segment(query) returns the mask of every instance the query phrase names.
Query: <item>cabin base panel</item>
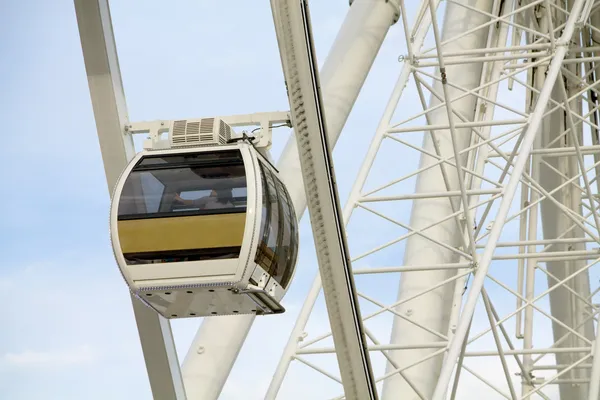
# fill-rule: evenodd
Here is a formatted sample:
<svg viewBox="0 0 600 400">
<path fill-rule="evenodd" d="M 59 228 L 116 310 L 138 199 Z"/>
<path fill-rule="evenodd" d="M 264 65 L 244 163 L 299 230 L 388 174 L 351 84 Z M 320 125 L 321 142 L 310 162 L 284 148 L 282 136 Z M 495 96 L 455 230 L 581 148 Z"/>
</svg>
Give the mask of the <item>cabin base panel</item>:
<svg viewBox="0 0 600 400">
<path fill-rule="evenodd" d="M 179 289 L 175 288 L 159 291 L 155 290 L 139 291 L 138 296 L 153 309 L 166 318 L 170 319 L 213 316 L 250 314 L 261 315 L 280 313 L 286 311 L 276 300 L 264 293 L 260 293 L 241 291 L 237 288 L 229 286 L 225 287 L 210 286 L 199 288 L 185 288 Z"/>
</svg>

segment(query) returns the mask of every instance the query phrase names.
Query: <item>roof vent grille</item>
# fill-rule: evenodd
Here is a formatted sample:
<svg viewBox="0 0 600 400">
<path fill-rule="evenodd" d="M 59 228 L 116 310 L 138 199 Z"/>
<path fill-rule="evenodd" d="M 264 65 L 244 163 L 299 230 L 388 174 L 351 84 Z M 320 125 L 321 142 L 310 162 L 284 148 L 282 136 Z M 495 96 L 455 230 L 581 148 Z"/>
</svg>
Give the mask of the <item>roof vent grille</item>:
<svg viewBox="0 0 600 400">
<path fill-rule="evenodd" d="M 222 120 L 218 118 L 206 118 L 194 120 L 180 120 L 174 121 L 170 131 L 171 133 L 169 142 L 172 147 L 212 146 L 227 144 L 231 138 L 233 131 L 231 127 Z"/>
</svg>

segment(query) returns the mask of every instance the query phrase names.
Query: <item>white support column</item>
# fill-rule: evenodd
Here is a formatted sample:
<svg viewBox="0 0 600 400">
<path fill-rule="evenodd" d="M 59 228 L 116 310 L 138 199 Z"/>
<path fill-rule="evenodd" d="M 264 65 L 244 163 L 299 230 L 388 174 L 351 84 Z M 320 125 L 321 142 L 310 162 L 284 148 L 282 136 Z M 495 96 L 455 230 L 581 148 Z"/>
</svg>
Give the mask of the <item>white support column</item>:
<svg viewBox="0 0 600 400">
<path fill-rule="evenodd" d="M 108 0 L 95 0 L 91 1 L 75 0 L 75 8 L 83 55 L 101 152 L 104 164 L 109 193 L 111 195 L 114 186 L 127 163 L 135 154 L 132 137 L 125 134 L 124 128 L 128 123 L 128 114 L 122 82 L 113 31 Z"/>
<path fill-rule="evenodd" d="M 597 329 L 597 333 L 596 338 L 594 344 L 593 360 L 592 364 L 591 377 L 589 388 L 588 400 L 596 400 L 600 399 L 600 329 Z"/>
<path fill-rule="evenodd" d="M 593 321 L 581 323 L 585 317 L 586 306 L 569 292 L 568 288 L 573 289 L 584 297 L 590 296 L 589 274 L 580 274 L 571 281 L 553 291 L 549 297 L 551 314 L 564 324 L 576 330 L 591 340 L 594 336 Z M 544 239 L 553 239 L 568 231 L 568 238 L 582 238 L 586 235 L 577 227 L 570 230 L 571 219 L 562 212 L 551 201 L 545 200 L 540 204 Z M 566 176 L 570 178 L 578 174 L 577 167 L 573 168 L 571 161 L 576 161 L 576 157 L 566 157 L 562 158 L 548 158 L 544 160 L 546 164 L 540 165 L 539 182 L 547 191 L 551 191 L 566 181 L 549 167 L 554 167 Z M 556 285 L 556 279 L 561 280 L 585 266 L 585 261 L 560 261 L 548 260 L 545 267 L 552 276 L 548 275 L 548 286 Z M 562 110 L 548 115 L 548 128 L 542 131 L 543 146 L 547 148 L 548 143 L 564 133 L 565 121 L 565 114 Z M 581 214 L 581 194 L 569 187 L 565 187 L 552 196 L 566 206 Z M 559 386 L 562 399 L 572 399 L 577 400 L 584 399 L 588 391 L 586 383 L 574 385 L 566 383 Z M 554 340 L 558 340 L 567 334 L 567 339 L 562 341 L 557 347 L 574 347 L 582 342 L 562 326 L 555 322 L 552 324 Z M 547 252 L 568 252 L 585 250 L 585 244 L 580 243 L 554 245 Z M 584 354 L 560 353 L 555 356 L 557 364 L 571 364 L 579 359 Z M 558 85 L 564 85 L 561 78 L 554 88 L 553 98 L 558 101 L 564 101 Z M 568 376 L 573 378 L 577 375 L 589 377 L 587 370 L 571 370 Z M 567 134 L 566 140 L 572 145 L 571 136 Z M 564 145 L 559 141 L 552 148 Z"/>
<path fill-rule="evenodd" d="M 407 302 L 396 308 L 396 312 L 411 316 L 412 320 L 437 332 L 447 332 L 454 285 L 449 284 Z M 435 244 L 423 237 L 415 235 L 407 240 L 404 265 L 415 266 L 458 262 L 456 254 Z M 453 3 L 447 3 L 441 39 L 446 40 L 485 23 L 490 18 Z M 412 229 L 420 230 L 454 212 L 447 198 L 431 199 L 414 200 L 410 225 Z M 402 273 L 398 300 L 410 297 L 452 277 L 457 271 L 439 271 Z M 431 398 L 443 360 L 441 355 L 407 370 L 406 374 L 412 383 L 422 391 L 426 398 Z M 403 346 L 413 343 L 441 341 L 439 337 L 431 334 L 403 319 L 395 317 L 392 330 L 391 343 Z M 448 65 L 445 70 L 449 81 L 466 89 L 472 89 L 480 85 L 482 64 L 475 63 L 466 65 Z M 443 51 L 449 53 L 484 48 L 488 33 L 488 29 L 480 29 L 444 46 Z M 453 247 L 460 247 L 462 233 L 453 219 L 428 230 L 428 236 Z M 415 392 L 403 377 L 396 374 L 384 381 L 382 400 L 396 399 L 400 396 L 408 398 L 416 397 Z M 417 181 L 416 192 L 447 192 L 441 169 L 437 167 L 421 173 Z M 432 353 L 435 349 L 417 349 L 413 350 L 392 351 L 388 353 L 398 364 L 407 365 L 423 358 Z M 472 122 L 475 114 L 476 96 L 469 96 L 452 103 L 452 109 Z M 441 157 L 448 157 L 454 154 L 450 131 L 445 128 L 435 132 Z M 441 107 L 429 114 L 429 123 L 433 125 L 449 126 L 447 110 Z M 471 130 L 462 128 L 456 130 L 459 152 L 470 145 Z M 488 13 L 492 10 L 493 0 L 458 1 Z M 431 135 L 426 135 L 423 148 L 431 154 L 435 154 L 436 150 Z M 447 177 L 452 190 L 459 190 L 458 176 L 453 172 Z M 423 154 L 419 168 L 424 168 L 436 162 L 435 158 Z M 448 87 L 450 98 L 456 97 L 463 92 Z M 434 91 L 440 93 L 444 92 L 441 82 L 436 81 Z M 442 103 L 437 97 L 432 96 L 430 108 Z M 395 369 L 388 363 L 388 372 Z M 461 164 L 466 163 L 466 157 L 462 157 Z"/>
<path fill-rule="evenodd" d="M 536 270 L 539 260 L 534 258 L 528 258 L 525 262 L 525 301 L 531 301 L 535 295 L 535 284 Z M 534 310 L 533 305 L 525 306 L 523 328 L 523 348 L 527 350 L 533 348 L 534 316 Z M 522 361 L 524 367 L 521 391 L 523 396 L 536 388 L 533 382 L 533 355 L 525 354 Z M 538 236 L 539 206 L 534 206 L 527 215 L 527 240 L 535 240 Z M 531 85 L 540 91 L 543 87 L 547 71 L 547 65 L 542 65 L 531 70 L 532 78 Z M 542 140 L 541 135 L 548 130 L 559 130 L 562 125 L 551 124 L 548 117 L 542 121 L 542 125 L 533 144 L 533 151 L 542 147 Z M 539 181 L 542 156 L 533 154 L 526 168 L 530 168 L 530 173 L 534 180 Z M 551 22 L 547 13 L 542 13 L 539 22 L 540 31 L 548 35 Z M 534 203 L 539 201 L 539 193 L 532 189 L 529 194 L 528 203 Z M 537 248 L 534 244 L 523 248 L 529 253 L 535 253 Z M 536 99 L 538 95 L 532 93 L 529 98 Z M 527 396 L 524 400 L 530 400 L 531 396 Z M 531 106 L 537 103 L 532 101 Z"/>
<path fill-rule="evenodd" d="M 581 156 L 580 150 L 582 135 L 581 125 L 575 127 L 570 112 L 576 110 L 578 115 L 582 115 L 582 99 L 578 98 L 569 102 L 566 97 L 570 97 L 579 90 L 579 83 L 572 79 L 580 75 L 579 65 L 571 64 L 563 67 L 572 72 L 564 82 L 561 75 L 554 88 L 553 99 L 558 102 L 565 101 L 566 113 L 562 111 L 552 113 L 548 116 L 550 128 L 543 131 L 542 140 L 545 148 L 575 147 L 577 154 Z M 586 299 L 590 294 L 589 273 L 583 273 L 550 294 L 550 304 L 551 314 L 564 324 L 574 329 L 592 341 L 594 337 L 593 320 L 584 321 L 592 310 L 567 290 L 571 289 Z M 567 179 L 579 174 L 578 157 L 574 155 L 569 157 L 557 158 L 548 158 L 541 167 L 540 184 L 548 191 L 553 190 Z M 550 201 L 546 200 L 541 202 L 542 225 L 545 239 L 554 239 L 568 231 L 572 221 Z M 574 261 L 546 261 L 547 270 L 553 277 L 548 276 L 548 286 L 555 285 L 556 279 L 561 280 L 570 274 L 585 267 L 584 260 Z M 554 198 L 578 214 L 582 214 L 581 196 L 583 192 L 566 187 L 554 194 Z M 564 383 L 559 385 L 561 399 L 584 399 L 588 391 L 587 383 L 572 384 Z M 567 339 L 562 341 L 557 347 L 575 347 L 584 343 L 554 321 L 553 332 L 555 342 L 567 334 Z M 553 246 L 549 252 L 586 250 L 586 246 L 583 242 Z M 572 364 L 584 354 L 568 353 L 556 354 L 556 363 L 561 364 Z M 589 379 L 589 369 L 576 369 L 569 372 L 568 379 Z M 576 226 L 569 231 L 568 237 L 583 239 L 585 233 Z M 563 140 L 557 141 L 558 137 L 564 134 L 565 128 L 576 130 L 568 134 Z M 573 37 L 571 47 L 578 47 L 579 37 Z M 557 174 L 551 167 L 562 173 L 564 177 Z M 555 24 L 562 23 L 565 17 L 555 22 Z M 571 54 L 568 58 L 575 58 L 575 54 Z M 587 183 L 587 175 L 583 180 Z M 567 85 L 566 90 L 562 85 Z"/>
<path fill-rule="evenodd" d="M 112 26 L 108 0 L 75 0 L 75 8 L 92 103 L 109 191 L 111 195 L 118 178 L 128 162 L 135 154 L 132 138 L 125 133 L 125 127 L 128 122 L 128 117 Z M 163 318 L 132 296 L 132 302 L 153 396 L 156 400 L 185 400 L 185 395 L 169 321 Z"/>
<path fill-rule="evenodd" d="M 170 321 L 164 318 L 133 296 L 131 296 L 135 316 L 152 393 L 154 399 L 177 400 L 186 400 L 186 395 L 181 374 L 180 367 L 171 329 Z"/>
<path fill-rule="evenodd" d="M 334 146 L 346 121 L 390 26 L 398 19 L 398 8 L 394 3 L 383 0 L 355 0 L 352 4 L 320 73 L 325 112 L 327 116 L 327 130 L 330 141 L 330 146 Z M 234 364 L 254 320 L 254 316 L 229 316 L 204 320 L 184 361 L 182 369 L 188 397 L 194 400 L 208 400 L 217 399 Z M 283 151 L 278 163 L 281 176 L 289 191 L 295 207 L 297 216 L 301 218 L 306 208 L 306 199 L 295 138 L 291 137 Z M 227 342 L 223 337 L 223 332 L 231 332 Z"/>
</svg>

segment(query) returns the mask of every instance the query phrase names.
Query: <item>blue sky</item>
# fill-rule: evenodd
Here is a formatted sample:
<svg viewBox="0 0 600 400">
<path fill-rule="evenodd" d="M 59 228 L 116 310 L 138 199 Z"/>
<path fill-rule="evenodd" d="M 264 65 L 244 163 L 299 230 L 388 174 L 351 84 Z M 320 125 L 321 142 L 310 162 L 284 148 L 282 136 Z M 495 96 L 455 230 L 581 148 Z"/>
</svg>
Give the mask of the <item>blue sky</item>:
<svg viewBox="0 0 600 400">
<path fill-rule="evenodd" d="M 5 188 L 0 196 L 3 260 L 0 266 L 0 300 L 5 306 L 0 341 L 0 392 L 10 400 L 151 399 L 128 293 L 113 259 L 108 236 L 108 212 L 109 202 L 72 0 L 22 2 L 0 2 L 0 12 L 6 22 L 0 25 L 0 116 L 4 126 L 4 156 L 1 160 L 0 176 Z M 138 121 L 284 110 L 288 107 L 268 2 L 218 2 L 185 0 L 174 2 L 124 0 L 110 4 L 131 121 Z M 302 224 L 302 249 L 295 281 L 284 301 L 288 311 L 284 316 L 258 319 L 223 392 L 222 399 L 262 398 L 304 298 L 317 271 L 311 234 L 306 217 Z M 401 67 L 396 58 L 405 52 L 400 24 L 395 25 L 383 47 L 333 154 L 341 199 L 344 203 Z M 319 62 L 323 62 L 346 13 L 349 2 L 342 0 L 310 3 Z M 373 227 L 357 213 L 348 230 L 354 256 L 381 243 L 383 238 L 404 232 L 384 223 Z M 295 399 L 301 379 L 311 379 L 312 387 L 305 387 L 300 398 L 311 398 L 309 390 L 339 392 L 339 388 L 296 363 L 292 367 L 292 381 L 282 387 L 281 399 Z M 405 171 L 390 171 L 386 164 L 400 156 L 406 165 L 416 163 L 416 152 L 390 145 L 376 165 L 369 188 Z M 186 352 L 200 320 L 174 321 L 173 328 L 181 361 Z M 376 288 L 383 303 L 395 301 L 397 280 L 360 277 L 357 281 L 366 287 Z M 403 244 L 356 265 L 399 265 Z M 309 326 L 311 333 L 329 330 L 321 299 Z M 284 129 L 275 130 L 273 154 L 276 159 L 290 132 Z M 383 333 L 379 340 L 388 341 L 388 316 L 373 321 L 370 328 Z M 401 102 L 399 114 L 418 111 L 414 94 Z M 513 308 L 514 297 L 504 295 L 500 308 Z M 394 212 L 408 223 L 408 207 L 399 207 Z M 411 192 L 414 179 L 400 186 L 404 192 Z M 379 233 L 365 236 L 365 227 Z M 514 276 L 504 275 L 508 282 L 514 286 Z M 503 90 L 500 97 L 514 96 Z"/>
</svg>

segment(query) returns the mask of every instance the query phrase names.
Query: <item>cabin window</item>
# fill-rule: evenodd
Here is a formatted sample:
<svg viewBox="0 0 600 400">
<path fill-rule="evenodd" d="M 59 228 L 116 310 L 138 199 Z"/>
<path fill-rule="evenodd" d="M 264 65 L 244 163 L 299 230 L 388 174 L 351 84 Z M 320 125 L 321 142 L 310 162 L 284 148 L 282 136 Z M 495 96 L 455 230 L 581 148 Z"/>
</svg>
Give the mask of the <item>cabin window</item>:
<svg viewBox="0 0 600 400">
<path fill-rule="evenodd" d="M 124 185 L 119 205 L 119 220 L 165 217 L 184 215 L 203 215 L 207 214 L 245 212 L 247 201 L 247 188 L 244 165 L 240 154 L 236 157 L 234 152 L 226 151 L 224 156 L 217 153 L 148 157 L 143 158 L 132 170 Z"/>
<path fill-rule="evenodd" d="M 140 177 L 142 188 L 144 194 L 145 209 L 146 213 L 155 213 L 159 211 L 160 206 L 165 187 L 152 173 L 148 172 L 141 172 Z"/>
<path fill-rule="evenodd" d="M 260 240 L 255 261 L 260 265 L 284 288 L 288 286 L 296 262 L 297 242 L 297 220 L 288 193 L 281 181 L 261 162 L 261 178 L 263 197 Z"/>
<path fill-rule="evenodd" d="M 293 269 L 296 263 L 297 252 L 298 248 L 298 236 L 297 221 L 294 209 L 285 186 L 277 179 L 277 185 L 279 196 L 280 208 L 282 215 L 282 221 L 284 229 L 282 235 L 282 241 L 279 250 L 278 257 L 284 267 L 280 269 L 280 273 L 277 277 L 284 288 L 287 287 L 292 277 Z"/>
</svg>

